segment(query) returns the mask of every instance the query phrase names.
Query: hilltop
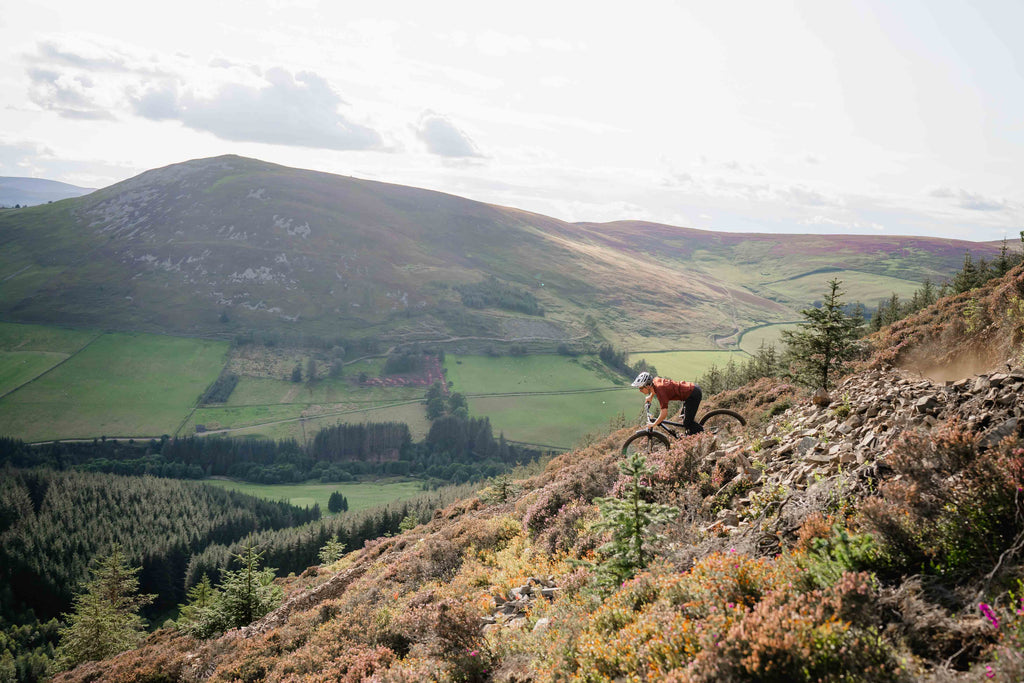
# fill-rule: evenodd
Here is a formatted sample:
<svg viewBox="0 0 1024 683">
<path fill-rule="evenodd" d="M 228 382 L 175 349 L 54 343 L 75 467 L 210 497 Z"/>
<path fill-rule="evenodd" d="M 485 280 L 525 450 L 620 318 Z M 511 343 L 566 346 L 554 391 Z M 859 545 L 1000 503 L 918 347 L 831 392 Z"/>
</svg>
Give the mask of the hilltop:
<svg viewBox="0 0 1024 683">
<path fill-rule="evenodd" d="M 159 629 L 140 650 L 83 666 L 56 680 L 245 681 L 410 680 L 545 681 L 561 680 L 798 681 L 1020 680 L 1023 669 L 1019 596 L 1024 533 L 1018 498 L 1024 487 L 1021 391 L 1024 387 L 1024 266 L 973 291 L 946 299 L 870 337 L 865 357 L 832 393 L 831 405 L 814 405 L 796 388 L 770 378 L 714 400 L 743 410 L 752 422 L 748 432 L 729 442 L 708 434 L 683 439 L 666 452 L 652 454 L 647 500 L 678 508 L 647 571 L 602 591 L 594 585 L 603 534 L 597 526 L 599 497 L 623 495 L 632 483 L 618 469 L 624 430 L 553 460 L 542 474 L 511 485 L 492 487 L 436 513 L 432 521 L 394 537 L 379 539 L 335 562 L 280 581 L 287 595 L 282 607 L 250 626 L 204 642 Z M 961 358 L 972 362 L 958 377 L 929 378 L 930 366 L 954 367 Z"/>
<path fill-rule="evenodd" d="M 18 177 L 0 177 L 0 207 L 29 206 L 81 196 L 92 192 L 95 188 L 85 188 L 61 182 L 38 178 Z"/>
<path fill-rule="evenodd" d="M 432 191 L 274 165 L 253 159 L 226 156 L 189 161 L 153 170 L 82 197 L 36 207 L 0 212 L 0 316 L 5 320 L 225 338 L 260 330 L 331 339 L 374 339 L 386 342 L 485 340 L 555 345 L 610 340 L 628 348 L 708 348 L 754 325 L 799 319 L 797 311 L 818 298 L 827 273 L 843 279 L 850 298 L 871 305 L 894 290 L 909 295 L 926 276 L 939 282 L 957 269 L 969 249 L 978 258 L 992 258 L 998 245 L 916 237 L 769 235 L 709 232 L 644 222 L 574 223 Z"/>
</svg>

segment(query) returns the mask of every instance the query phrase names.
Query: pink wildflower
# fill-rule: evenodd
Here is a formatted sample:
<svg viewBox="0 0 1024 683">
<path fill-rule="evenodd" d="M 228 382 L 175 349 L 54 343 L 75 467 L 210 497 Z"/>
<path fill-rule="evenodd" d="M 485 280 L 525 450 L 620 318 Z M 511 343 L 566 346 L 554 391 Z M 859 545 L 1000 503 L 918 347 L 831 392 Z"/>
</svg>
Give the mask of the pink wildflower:
<svg viewBox="0 0 1024 683">
<path fill-rule="evenodd" d="M 995 674 L 995 673 L 991 666 L 987 664 L 985 672 L 985 677 L 990 679 L 994 678 Z"/>
<path fill-rule="evenodd" d="M 988 619 L 995 629 L 999 629 L 999 622 L 991 607 L 985 603 L 979 603 L 979 609 L 984 617 Z"/>
</svg>

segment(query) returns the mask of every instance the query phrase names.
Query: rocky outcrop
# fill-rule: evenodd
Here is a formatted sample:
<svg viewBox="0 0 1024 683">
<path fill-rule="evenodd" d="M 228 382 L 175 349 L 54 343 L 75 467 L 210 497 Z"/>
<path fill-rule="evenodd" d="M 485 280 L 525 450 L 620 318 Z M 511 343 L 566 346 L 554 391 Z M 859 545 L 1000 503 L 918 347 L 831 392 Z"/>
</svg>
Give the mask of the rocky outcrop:
<svg viewBox="0 0 1024 683">
<path fill-rule="evenodd" d="M 513 628 L 523 628 L 527 622 L 527 616 L 533 604 L 540 599 L 553 600 L 560 590 L 556 585 L 553 576 L 533 576 L 524 584 L 514 588 L 506 595 L 499 594 L 492 596 L 497 608 L 492 615 L 483 618 L 484 632 L 491 629 L 506 626 Z M 546 619 L 540 619 L 534 625 L 534 630 L 539 631 L 547 627 L 549 623 Z"/>
<path fill-rule="evenodd" d="M 791 408 L 771 421 L 759 441 L 730 444 L 711 454 L 712 459 L 735 458 L 741 466 L 737 480 L 752 486 L 752 493 L 719 513 L 718 519 L 704 530 L 711 532 L 731 533 L 746 528 L 752 521 L 746 511 L 762 491 L 784 491 L 791 496 L 819 483 L 847 475 L 855 480 L 885 476 L 886 458 L 897 439 L 909 430 L 930 430 L 953 419 L 962 422 L 977 434 L 982 448 L 990 448 L 1007 436 L 1024 432 L 1024 372 L 1016 370 L 983 374 L 941 384 L 897 370 L 880 370 L 850 377 L 831 392 L 831 404 L 819 401 Z"/>
</svg>

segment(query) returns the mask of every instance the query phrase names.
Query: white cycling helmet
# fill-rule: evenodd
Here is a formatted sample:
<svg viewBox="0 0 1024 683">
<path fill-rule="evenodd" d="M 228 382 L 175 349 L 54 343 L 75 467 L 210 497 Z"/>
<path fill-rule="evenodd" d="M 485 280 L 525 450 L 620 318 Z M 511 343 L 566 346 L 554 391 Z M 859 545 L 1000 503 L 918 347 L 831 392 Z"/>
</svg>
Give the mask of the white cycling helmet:
<svg viewBox="0 0 1024 683">
<path fill-rule="evenodd" d="M 631 386 L 635 388 L 638 388 L 651 385 L 653 383 L 653 379 L 650 373 L 645 371 L 640 373 L 632 383 Z"/>
</svg>

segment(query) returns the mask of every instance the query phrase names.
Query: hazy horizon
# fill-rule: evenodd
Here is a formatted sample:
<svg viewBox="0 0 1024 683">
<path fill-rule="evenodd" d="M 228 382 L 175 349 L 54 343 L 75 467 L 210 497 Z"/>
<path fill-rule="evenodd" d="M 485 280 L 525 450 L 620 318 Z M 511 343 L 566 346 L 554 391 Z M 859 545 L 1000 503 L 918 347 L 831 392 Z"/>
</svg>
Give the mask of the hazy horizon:
<svg viewBox="0 0 1024 683">
<path fill-rule="evenodd" d="M 1007 0 L 976 3 L 792 2 L 716 5 L 657 2 L 625 14 L 618 5 L 527 2 L 504 14 L 465 1 L 428 5 L 405 2 L 355 9 L 312 0 L 278 0 L 130 7 L 105 0 L 88 6 L 61 0 L 11 5 L 0 19 L 10 38 L 0 50 L 0 176 L 40 177 L 84 187 L 103 187 L 154 167 L 229 153 L 291 166 L 436 190 L 574 221 L 643 220 L 710 230 L 742 232 L 920 235 L 987 241 L 1016 236 L 1024 224 L 1024 126 L 1024 49 L 1013 30 L 1024 23 L 1024 6 Z"/>
</svg>

